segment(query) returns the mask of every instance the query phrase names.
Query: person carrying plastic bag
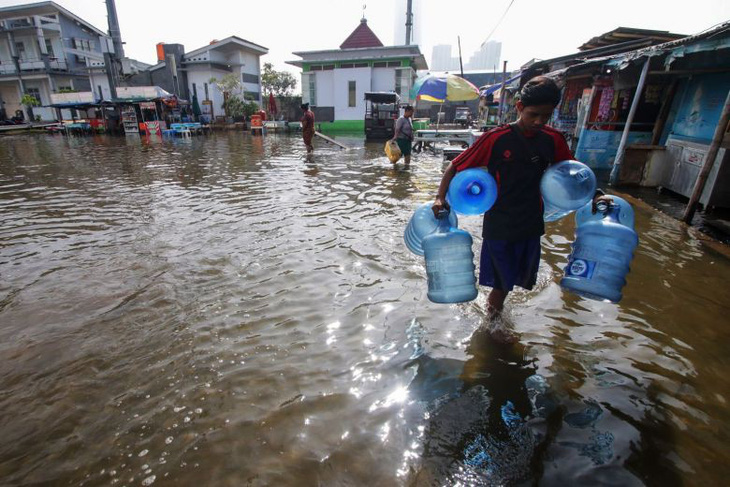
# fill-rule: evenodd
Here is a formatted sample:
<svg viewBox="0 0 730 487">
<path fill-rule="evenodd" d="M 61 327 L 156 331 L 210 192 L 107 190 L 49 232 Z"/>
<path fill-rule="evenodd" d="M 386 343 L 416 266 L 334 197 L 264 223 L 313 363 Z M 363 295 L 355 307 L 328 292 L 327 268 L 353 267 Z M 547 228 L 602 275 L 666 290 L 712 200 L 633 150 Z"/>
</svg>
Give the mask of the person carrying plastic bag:
<svg viewBox="0 0 730 487">
<path fill-rule="evenodd" d="M 504 320 L 498 320 L 509 292 L 516 286 L 530 290 L 536 283 L 541 251 L 540 238 L 544 233 L 543 208 L 540 187 L 542 175 L 551 164 L 573 158 L 563 134 L 545 125 L 560 100 L 560 90 L 553 80 L 541 75 L 527 82 L 522 89 L 516 106 L 519 117 L 516 123 L 500 126 L 485 133 L 471 146 L 448 165 L 445 171 L 432 207 L 435 215 L 447 207 L 446 195 L 450 182 L 457 172 L 470 168 L 481 167 L 487 169 L 497 182 L 498 194 L 494 206 L 484 214 L 479 284 L 493 288 L 488 297 L 487 317 L 490 323 L 499 323 L 500 327 L 493 334 L 495 339 L 506 342 L 516 342 L 517 336 L 504 326 Z M 598 192 L 594 199 L 601 196 Z"/>
<path fill-rule="evenodd" d="M 409 167 L 410 163 L 413 137 L 413 127 L 411 118 L 412 118 L 414 110 L 412 105 L 405 106 L 403 115 L 396 121 L 393 139 L 390 139 L 397 143 L 403 157 L 405 167 Z M 391 158 L 391 162 L 395 163 L 398 159 L 394 162 Z"/>
</svg>

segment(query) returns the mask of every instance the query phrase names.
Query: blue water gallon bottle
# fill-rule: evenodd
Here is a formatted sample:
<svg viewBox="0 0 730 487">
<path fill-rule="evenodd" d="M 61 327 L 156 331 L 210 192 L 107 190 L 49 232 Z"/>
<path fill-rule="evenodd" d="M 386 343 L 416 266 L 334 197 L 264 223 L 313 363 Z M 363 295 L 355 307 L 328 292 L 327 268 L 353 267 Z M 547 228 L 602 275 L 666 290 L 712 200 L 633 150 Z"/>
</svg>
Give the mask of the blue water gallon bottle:
<svg viewBox="0 0 730 487">
<path fill-rule="evenodd" d="M 451 181 L 449 187 L 447 194 L 447 202 L 456 212 L 467 215 L 477 215 L 482 214 L 489 210 L 493 205 L 497 197 L 497 185 L 495 179 L 486 169 L 477 168 L 473 168 L 458 172 Z"/>
<path fill-rule="evenodd" d="M 445 213 L 441 212 L 438 230 L 424 238 L 422 242 L 425 256 L 428 284 L 428 299 L 436 303 L 454 303 L 470 301 L 476 298 L 478 294 L 476 283 L 472 238 L 468 232 L 451 227 Z"/>
<path fill-rule="evenodd" d="M 546 170 L 541 179 L 540 188 L 544 204 L 544 221 L 548 222 L 557 220 L 568 214 L 581 208 L 594 197 L 597 185 L 595 175 L 589 167 L 579 161 L 567 160 L 553 165 Z"/>
<path fill-rule="evenodd" d="M 625 278 L 628 273 L 634 250 L 638 244 L 638 237 L 634 229 L 619 222 L 621 207 L 615 204 L 599 204 L 598 209 L 603 218 L 587 220 L 575 229 L 576 238 L 560 285 L 571 292 L 591 299 L 606 300 L 616 303 L 622 299 L 622 289 L 626 282 Z"/>
<path fill-rule="evenodd" d="M 619 206 L 618 217 L 618 222 L 633 229 L 635 225 L 635 220 L 634 211 L 632 207 L 627 201 L 620 197 L 613 195 L 605 195 L 612 199 L 615 205 Z M 575 218 L 576 227 L 580 226 L 588 221 L 598 220 L 602 220 L 604 216 L 603 212 L 598 211 L 593 214 L 592 207 L 592 201 L 576 211 Z"/>
<path fill-rule="evenodd" d="M 431 203 L 424 203 L 415 210 L 404 232 L 404 240 L 408 249 L 416 255 L 423 256 L 424 254 L 422 243 L 423 238 L 436 231 L 440 222 L 435 216 L 433 212 Z M 451 211 L 448 215 L 448 221 L 451 228 L 458 228 L 458 220 L 455 212 Z"/>
</svg>

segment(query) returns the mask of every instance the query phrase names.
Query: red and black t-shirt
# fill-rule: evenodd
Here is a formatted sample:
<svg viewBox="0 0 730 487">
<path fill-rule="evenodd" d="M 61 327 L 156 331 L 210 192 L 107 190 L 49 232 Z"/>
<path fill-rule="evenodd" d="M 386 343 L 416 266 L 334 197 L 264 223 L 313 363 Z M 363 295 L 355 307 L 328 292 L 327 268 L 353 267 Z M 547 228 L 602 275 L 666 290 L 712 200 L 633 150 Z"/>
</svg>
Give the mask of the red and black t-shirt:
<svg viewBox="0 0 730 487">
<path fill-rule="evenodd" d="M 546 126 L 529 134 L 520 132 L 514 124 L 497 127 L 485 133 L 471 146 L 452 162 L 457 171 L 477 167 L 485 167 L 496 180 L 498 188 L 498 195 L 494 206 L 484 215 L 483 238 L 516 241 L 540 236 L 544 233 L 543 206 L 540 190 L 541 177 L 550 164 L 573 158 L 563 135 L 554 129 Z"/>
</svg>

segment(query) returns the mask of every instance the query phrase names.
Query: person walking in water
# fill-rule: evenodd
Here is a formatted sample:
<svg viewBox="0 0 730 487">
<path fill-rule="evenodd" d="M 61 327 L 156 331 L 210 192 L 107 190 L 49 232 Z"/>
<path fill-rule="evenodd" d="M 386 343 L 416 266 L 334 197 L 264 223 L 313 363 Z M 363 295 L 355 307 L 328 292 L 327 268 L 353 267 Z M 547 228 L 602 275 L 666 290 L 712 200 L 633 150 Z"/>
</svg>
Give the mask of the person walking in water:
<svg viewBox="0 0 730 487">
<path fill-rule="evenodd" d="M 302 135 L 304 143 L 307 149 L 307 153 L 312 153 L 314 149 L 312 142 L 315 132 L 315 117 L 313 112 L 309 108 L 309 103 L 303 103 L 301 107 L 303 111 L 303 115 L 300 120 L 302 125 Z"/>
<path fill-rule="evenodd" d="M 412 118 L 414 110 L 412 105 L 405 106 L 403 115 L 396 121 L 393 139 L 398 145 L 404 158 L 405 167 L 409 167 L 410 163 L 413 137 L 413 127 L 411 118 Z"/>
<path fill-rule="evenodd" d="M 497 182 L 498 194 L 493 207 L 484 214 L 479 277 L 479 284 L 492 288 L 488 298 L 487 319 L 494 340 L 513 344 L 518 338 L 509 328 L 509 324 L 501 316 L 506 298 L 516 285 L 530 291 L 536 283 L 541 251 L 540 240 L 545 231 L 540 183 L 543 173 L 552 164 L 573 158 L 563 134 L 546 125 L 561 98 L 561 91 L 552 79 L 540 75 L 528 81 L 521 90 L 516 106 L 519 117 L 516 123 L 503 125 L 487 132 L 448 165 L 445 171 L 432 208 L 436 215 L 448 207 L 445 197 L 450 183 L 457 172 L 474 167 L 486 168 Z M 593 205 L 604 193 L 597 191 Z"/>
</svg>

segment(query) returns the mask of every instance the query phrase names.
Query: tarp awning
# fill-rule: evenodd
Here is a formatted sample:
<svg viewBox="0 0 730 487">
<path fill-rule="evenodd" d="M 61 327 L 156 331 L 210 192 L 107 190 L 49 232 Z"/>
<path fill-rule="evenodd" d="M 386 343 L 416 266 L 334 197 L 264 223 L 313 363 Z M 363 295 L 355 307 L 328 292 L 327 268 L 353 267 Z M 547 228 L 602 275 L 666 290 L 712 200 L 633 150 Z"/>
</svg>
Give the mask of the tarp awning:
<svg viewBox="0 0 730 487">
<path fill-rule="evenodd" d="M 501 82 L 485 87 L 481 87 L 480 92 L 480 96 L 487 96 L 496 92 L 501 88 L 502 84 Z M 511 84 L 519 80 L 521 76 L 521 73 L 509 79 L 507 79 L 504 83 L 508 89 L 513 88 Z"/>
</svg>

